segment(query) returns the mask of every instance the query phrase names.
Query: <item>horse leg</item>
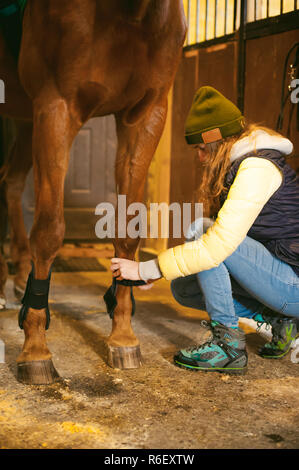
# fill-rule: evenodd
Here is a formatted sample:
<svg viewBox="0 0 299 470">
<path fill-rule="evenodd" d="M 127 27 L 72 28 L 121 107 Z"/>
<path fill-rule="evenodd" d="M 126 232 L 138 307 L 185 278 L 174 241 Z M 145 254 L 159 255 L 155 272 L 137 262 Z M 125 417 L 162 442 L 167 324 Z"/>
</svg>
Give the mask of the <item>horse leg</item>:
<svg viewBox="0 0 299 470">
<path fill-rule="evenodd" d="M 22 194 L 24 190 L 27 175 L 32 165 L 32 123 L 17 123 L 17 136 L 16 141 L 12 149 L 12 153 L 9 159 L 7 176 L 6 177 L 6 194 L 10 227 L 10 247 L 11 257 L 17 272 L 14 281 L 14 289 L 16 297 L 21 300 L 24 294 L 25 289 L 28 276 L 31 270 L 31 257 L 29 243 L 24 223 L 22 208 Z"/>
<path fill-rule="evenodd" d="M 6 238 L 7 232 L 7 219 L 8 219 L 6 198 L 5 191 L 5 183 L 0 184 L 0 310 L 4 309 L 6 304 L 6 298 L 4 292 L 4 290 L 8 274 L 7 264 L 4 258 L 4 243 Z"/>
<path fill-rule="evenodd" d="M 32 384 L 51 383 L 57 379 L 58 375 L 53 365 L 50 352 L 46 343 L 46 331 L 48 307 L 39 305 L 38 297 L 42 297 L 47 304 L 47 293 L 50 283 L 50 268 L 63 241 L 65 229 L 64 214 L 64 181 L 67 170 L 70 150 L 73 139 L 81 126 L 74 124 L 71 118 L 68 105 L 65 100 L 51 90 L 46 90 L 42 95 L 34 100 L 33 160 L 35 187 L 35 211 L 34 222 L 30 236 L 30 246 L 34 269 L 31 274 L 31 286 L 41 286 L 42 296 L 33 295 L 34 305 L 31 299 L 34 292 L 30 292 L 31 298 L 23 307 L 27 307 L 23 316 L 22 325 L 25 335 L 25 340 L 22 352 L 17 359 L 18 367 L 18 379 L 23 382 Z"/>
<path fill-rule="evenodd" d="M 116 176 L 117 194 L 127 196 L 127 206 L 134 202 L 143 202 L 144 190 L 149 166 L 162 134 L 167 113 L 167 98 L 165 94 L 146 114 L 140 122 L 133 126 L 124 125 L 123 118 L 124 114 L 116 116 L 118 138 L 119 142 L 116 163 Z M 140 344 L 134 333 L 131 325 L 132 303 L 130 287 L 119 285 L 116 292 L 117 304 L 113 316 L 112 331 L 108 340 L 108 363 L 111 367 L 122 368 L 136 368 L 140 366 L 141 362 Z M 116 257 L 121 257 L 129 259 L 133 259 L 140 239 L 124 238 L 117 238 L 118 231 L 116 226 L 116 236 L 114 243 Z"/>
</svg>

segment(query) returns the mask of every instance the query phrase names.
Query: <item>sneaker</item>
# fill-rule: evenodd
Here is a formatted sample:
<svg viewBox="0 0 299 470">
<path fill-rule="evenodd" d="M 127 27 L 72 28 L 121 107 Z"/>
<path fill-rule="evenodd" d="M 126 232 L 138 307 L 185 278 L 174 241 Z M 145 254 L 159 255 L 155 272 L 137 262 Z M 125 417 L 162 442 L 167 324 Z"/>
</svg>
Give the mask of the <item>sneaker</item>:
<svg viewBox="0 0 299 470">
<path fill-rule="evenodd" d="M 175 354 L 174 359 L 175 365 L 183 368 L 195 370 L 212 371 L 224 372 L 228 374 L 244 374 L 247 369 L 247 364 L 248 358 L 246 350 L 245 335 L 243 331 L 239 328 L 233 328 L 227 327 L 217 322 L 211 321 L 211 327 L 213 335 L 211 339 L 203 344 L 190 348 L 182 350 Z"/>
<path fill-rule="evenodd" d="M 299 335 L 298 320 L 293 317 L 285 317 L 267 308 L 263 313 L 255 316 L 254 318 L 258 324 L 257 332 L 263 324 L 265 324 L 272 327 L 272 340 L 264 345 L 259 351 L 259 355 L 264 358 L 272 358 L 279 359 L 285 356 L 290 351 L 292 343 Z"/>
</svg>

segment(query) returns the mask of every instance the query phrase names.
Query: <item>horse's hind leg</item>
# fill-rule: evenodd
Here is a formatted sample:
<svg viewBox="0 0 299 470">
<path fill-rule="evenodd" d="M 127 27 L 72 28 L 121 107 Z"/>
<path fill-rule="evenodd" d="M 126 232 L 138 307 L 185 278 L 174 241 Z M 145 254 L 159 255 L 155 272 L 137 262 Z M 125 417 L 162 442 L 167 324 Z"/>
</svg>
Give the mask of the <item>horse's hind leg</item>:
<svg viewBox="0 0 299 470">
<path fill-rule="evenodd" d="M 7 212 L 7 208 L 5 192 L 5 183 L 0 184 L 0 310 L 4 309 L 6 304 L 6 299 L 4 289 L 8 274 L 7 264 L 4 258 L 4 243 L 6 238 L 7 230 L 7 221 L 8 217 Z"/>
<path fill-rule="evenodd" d="M 116 164 L 116 181 L 118 193 L 127 197 L 127 208 L 131 203 L 143 201 L 145 185 L 149 166 L 163 131 L 167 112 L 167 98 L 164 94 L 147 112 L 142 120 L 134 126 L 127 126 L 123 121 L 123 115 L 117 116 L 117 127 L 119 143 Z M 129 287 L 119 285 L 117 292 L 117 305 L 114 312 L 111 336 L 108 340 L 108 362 L 112 367 L 121 368 L 134 368 L 139 367 L 141 360 L 139 341 L 134 334 L 131 324 L 132 303 Z M 139 242 L 138 238 L 117 238 L 117 229 L 114 243 L 116 256 L 133 260 Z"/>
<path fill-rule="evenodd" d="M 17 360 L 19 381 L 31 384 L 48 384 L 56 380 L 58 376 L 51 359 L 51 354 L 46 343 L 46 332 L 48 316 L 48 293 L 50 285 L 50 268 L 63 241 L 65 228 L 64 215 L 64 182 L 68 165 L 70 147 L 75 136 L 79 129 L 79 125 L 74 125 L 69 112 L 68 103 L 58 95 L 46 91 L 43 96 L 36 98 L 34 106 L 33 158 L 35 189 L 35 209 L 34 222 L 30 236 L 30 246 L 34 269 L 29 277 L 28 290 L 23 302 L 23 307 L 20 313 L 20 326 L 24 328 L 25 338 L 23 349 Z"/>
<path fill-rule="evenodd" d="M 31 257 L 29 243 L 24 223 L 22 208 L 22 196 L 24 189 L 27 175 L 32 165 L 32 123 L 16 123 L 17 136 L 8 161 L 8 170 L 6 178 L 6 197 L 7 201 L 10 226 L 10 249 L 11 257 L 16 269 L 16 275 L 14 279 L 14 288 L 15 294 L 20 301 L 23 297 L 28 276 L 31 269 Z"/>
</svg>

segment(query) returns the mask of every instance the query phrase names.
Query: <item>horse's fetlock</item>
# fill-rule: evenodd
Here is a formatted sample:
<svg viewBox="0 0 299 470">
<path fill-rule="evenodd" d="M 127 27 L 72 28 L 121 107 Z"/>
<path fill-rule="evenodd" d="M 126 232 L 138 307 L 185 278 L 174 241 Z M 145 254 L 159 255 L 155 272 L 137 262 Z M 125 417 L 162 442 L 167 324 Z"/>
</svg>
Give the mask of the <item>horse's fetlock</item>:
<svg viewBox="0 0 299 470">
<path fill-rule="evenodd" d="M 46 323 L 46 313 L 45 309 L 34 309 L 30 308 L 27 314 L 26 318 L 23 323 L 25 332 L 29 329 L 30 330 L 38 330 L 41 328 L 44 330 Z"/>
</svg>

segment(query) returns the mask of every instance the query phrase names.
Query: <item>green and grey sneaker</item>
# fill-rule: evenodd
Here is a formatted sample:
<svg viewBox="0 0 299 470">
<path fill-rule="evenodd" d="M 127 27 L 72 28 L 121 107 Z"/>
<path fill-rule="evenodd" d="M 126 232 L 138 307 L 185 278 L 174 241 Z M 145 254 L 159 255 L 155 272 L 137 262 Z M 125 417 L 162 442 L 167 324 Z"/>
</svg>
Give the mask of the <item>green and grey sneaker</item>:
<svg viewBox="0 0 299 470">
<path fill-rule="evenodd" d="M 282 315 L 267 308 L 262 314 L 255 315 L 254 320 L 256 320 L 258 324 L 257 332 L 263 324 L 265 324 L 272 327 L 272 340 L 264 345 L 259 351 L 259 355 L 264 358 L 270 358 L 279 359 L 285 356 L 290 351 L 292 343 L 299 335 L 299 329 L 298 320 L 293 317 L 287 317 Z"/>
<path fill-rule="evenodd" d="M 211 321 L 211 327 L 213 335 L 210 340 L 201 345 L 182 350 L 175 354 L 174 359 L 175 365 L 188 369 L 194 370 L 211 371 L 224 372 L 228 374 L 244 374 L 247 369 L 247 364 L 248 358 L 246 350 L 245 333 L 239 328 L 233 328 L 227 327 L 217 322 Z"/>
</svg>

